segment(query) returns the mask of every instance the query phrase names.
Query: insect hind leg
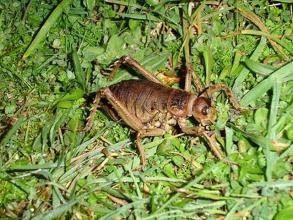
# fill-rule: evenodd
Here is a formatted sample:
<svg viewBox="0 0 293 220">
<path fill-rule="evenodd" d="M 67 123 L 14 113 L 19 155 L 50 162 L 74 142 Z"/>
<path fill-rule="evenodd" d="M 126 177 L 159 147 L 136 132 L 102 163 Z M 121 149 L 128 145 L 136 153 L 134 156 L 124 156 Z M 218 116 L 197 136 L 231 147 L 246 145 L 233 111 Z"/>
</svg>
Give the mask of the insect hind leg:
<svg viewBox="0 0 293 220">
<path fill-rule="evenodd" d="M 101 90 L 97 92 L 95 98 L 93 102 L 93 106 L 91 108 L 90 114 L 88 118 L 87 119 L 86 125 L 83 129 L 83 131 L 88 132 L 91 128 L 93 123 L 94 117 L 98 107 L 99 107 L 99 105 L 102 95 L 102 90 Z"/>
<path fill-rule="evenodd" d="M 138 131 L 136 141 L 136 146 L 137 146 L 141 159 L 142 165 L 144 168 L 147 162 L 146 161 L 146 159 L 144 149 L 141 142 L 142 142 L 142 138 L 150 136 L 160 136 L 164 135 L 166 131 L 162 129 L 158 128 L 155 128 L 151 129 L 142 129 Z"/>
<path fill-rule="evenodd" d="M 204 88 L 204 87 L 199 77 L 195 72 L 194 69 L 191 64 L 187 64 L 186 68 L 185 85 L 184 90 L 188 92 L 192 91 L 191 90 L 191 82 L 193 78 L 194 85 L 198 93 L 202 92 Z"/>
<path fill-rule="evenodd" d="M 109 76 L 110 79 L 113 79 L 114 76 L 117 71 L 120 67 L 121 65 L 125 64 L 135 70 L 144 77 L 149 80 L 157 83 L 162 84 L 152 73 L 145 68 L 137 61 L 129 56 L 122 56 L 122 57 L 113 63 L 110 67 L 112 69 Z"/>
</svg>

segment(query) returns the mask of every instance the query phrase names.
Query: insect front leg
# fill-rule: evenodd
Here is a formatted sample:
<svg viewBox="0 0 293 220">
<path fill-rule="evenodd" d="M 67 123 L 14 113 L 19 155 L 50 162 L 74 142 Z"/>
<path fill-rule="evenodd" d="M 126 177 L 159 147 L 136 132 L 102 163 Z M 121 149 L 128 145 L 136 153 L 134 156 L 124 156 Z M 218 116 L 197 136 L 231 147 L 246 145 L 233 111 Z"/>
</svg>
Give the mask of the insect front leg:
<svg viewBox="0 0 293 220">
<path fill-rule="evenodd" d="M 180 127 L 183 132 L 190 135 L 195 135 L 204 138 L 208 144 L 211 149 L 217 157 L 221 160 L 225 159 L 224 158 L 224 154 L 220 148 L 220 147 L 216 140 L 215 135 L 213 132 L 209 132 L 207 131 L 202 127 L 198 126 L 192 127 L 188 127 L 186 123 L 186 119 L 180 119 L 179 118 L 178 123 Z"/>
<path fill-rule="evenodd" d="M 212 97 L 212 95 L 216 92 L 220 91 L 224 91 L 226 95 L 229 100 L 229 101 L 234 109 L 238 111 L 243 111 L 243 110 L 240 105 L 237 99 L 231 90 L 227 85 L 223 84 L 216 84 L 208 87 L 201 95 L 201 96 L 208 97 Z"/>
<path fill-rule="evenodd" d="M 112 69 L 112 70 L 109 77 L 111 79 L 113 78 L 115 74 L 122 64 L 125 64 L 132 68 L 149 80 L 157 83 L 162 84 L 151 72 L 146 69 L 137 61 L 129 56 L 122 56 L 121 58 L 113 63 L 110 68 Z"/>
</svg>

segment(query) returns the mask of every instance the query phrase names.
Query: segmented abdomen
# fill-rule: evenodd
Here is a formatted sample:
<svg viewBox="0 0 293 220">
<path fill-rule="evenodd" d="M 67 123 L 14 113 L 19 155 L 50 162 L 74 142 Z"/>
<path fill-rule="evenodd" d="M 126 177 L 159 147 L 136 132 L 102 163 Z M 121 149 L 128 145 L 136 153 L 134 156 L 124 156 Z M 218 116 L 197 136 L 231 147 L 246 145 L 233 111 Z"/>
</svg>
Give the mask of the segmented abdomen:
<svg viewBox="0 0 293 220">
<path fill-rule="evenodd" d="M 177 112 L 186 112 L 187 104 L 190 94 L 184 91 L 170 88 L 164 86 L 147 80 L 126 80 L 113 85 L 109 87 L 112 93 L 117 100 L 124 105 L 129 113 L 137 117 L 137 119 L 144 123 L 150 122 L 155 115 L 159 112 L 169 112 L 172 114 L 176 115 Z"/>
</svg>

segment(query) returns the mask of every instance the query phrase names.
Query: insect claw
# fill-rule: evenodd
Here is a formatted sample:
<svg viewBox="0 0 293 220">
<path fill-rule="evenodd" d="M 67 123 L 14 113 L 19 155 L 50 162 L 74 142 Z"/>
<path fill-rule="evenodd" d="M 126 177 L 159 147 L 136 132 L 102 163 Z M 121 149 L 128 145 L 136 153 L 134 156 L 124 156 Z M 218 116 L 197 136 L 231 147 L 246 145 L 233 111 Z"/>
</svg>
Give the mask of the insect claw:
<svg viewBox="0 0 293 220">
<path fill-rule="evenodd" d="M 235 165 L 239 166 L 239 162 L 238 164 L 237 162 L 225 159 L 222 160 L 222 161 L 227 164 L 230 165 Z"/>
<path fill-rule="evenodd" d="M 106 68 L 108 69 L 102 69 L 101 72 L 102 75 L 109 76 L 111 75 L 112 69 Z"/>
<path fill-rule="evenodd" d="M 231 114 L 240 115 L 241 111 L 234 109 L 230 109 L 229 111 Z"/>
<path fill-rule="evenodd" d="M 235 108 L 231 109 L 230 108 L 229 112 L 236 115 L 240 115 L 242 113 L 248 112 L 252 109 L 244 108 L 233 109 Z"/>
<path fill-rule="evenodd" d="M 206 130 L 205 132 L 209 138 L 214 139 L 216 138 L 214 137 L 216 137 L 214 132 L 212 131 L 208 131 Z"/>
</svg>

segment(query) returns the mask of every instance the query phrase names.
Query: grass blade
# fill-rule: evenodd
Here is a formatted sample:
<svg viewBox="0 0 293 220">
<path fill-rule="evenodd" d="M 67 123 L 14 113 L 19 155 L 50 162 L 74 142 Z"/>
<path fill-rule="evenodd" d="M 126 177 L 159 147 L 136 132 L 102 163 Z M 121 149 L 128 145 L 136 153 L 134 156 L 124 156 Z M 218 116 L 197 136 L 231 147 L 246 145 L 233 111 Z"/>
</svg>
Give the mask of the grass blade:
<svg viewBox="0 0 293 220">
<path fill-rule="evenodd" d="M 0 143 L 1 148 L 1 152 L 3 153 L 5 149 L 4 148 L 11 138 L 22 125 L 25 122 L 26 118 L 24 117 L 20 117 L 10 130 L 9 130 L 3 138 Z"/>
<path fill-rule="evenodd" d="M 278 181 L 266 182 L 258 182 L 252 183 L 248 185 L 249 188 L 258 187 L 274 188 L 278 188 L 282 189 L 291 188 L 293 187 L 293 181 L 291 180 L 276 180 Z"/>
<path fill-rule="evenodd" d="M 211 79 L 212 71 L 214 63 L 214 61 L 212 55 L 211 50 L 209 46 L 205 46 L 202 51 L 204 59 L 205 67 L 206 81 L 206 85 L 208 85 Z"/>
<path fill-rule="evenodd" d="M 226 144 L 225 148 L 228 156 L 229 155 L 232 153 L 233 137 L 233 133 L 234 135 L 233 129 L 229 128 L 230 127 L 225 126 L 226 142 Z"/>
<path fill-rule="evenodd" d="M 71 4 L 73 0 L 63 0 L 63 1 L 58 4 L 58 5 L 53 11 L 47 19 L 44 24 L 40 29 L 35 37 L 25 52 L 22 58 L 25 59 L 33 53 L 44 39 L 46 38 L 46 36 L 50 29 L 55 23 L 62 14 L 65 8 Z"/>
<path fill-rule="evenodd" d="M 77 198 L 76 200 L 70 201 L 64 204 L 59 206 L 51 211 L 37 216 L 31 219 L 36 220 L 48 220 L 53 219 L 58 217 L 67 211 L 74 205 L 79 202 L 80 202 Z"/>
<path fill-rule="evenodd" d="M 77 81 L 80 85 L 84 92 L 85 90 L 86 92 L 86 80 L 85 75 L 82 70 L 80 61 L 76 51 L 75 49 L 72 54 L 72 58 L 73 60 L 75 73 Z"/>
<path fill-rule="evenodd" d="M 241 34 L 252 35 L 262 36 L 266 37 L 272 41 L 275 41 L 273 42 L 277 43 L 283 47 L 292 55 L 293 53 L 293 49 L 291 45 L 286 43 L 275 36 L 265 32 L 253 30 L 243 30 L 242 32 L 241 30 Z"/>
<path fill-rule="evenodd" d="M 245 7 L 243 6 L 237 5 L 237 8 L 242 15 L 256 25 L 262 32 L 269 33 L 269 31 L 268 29 L 259 17 L 251 11 Z M 274 49 L 279 55 L 287 60 L 289 59 L 287 55 L 286 55 L 282 49 L 277 43 L 270 39 L 269 40 L 269 41 Z"/>
<path fill-rule="evenodd" d="M 56 163 L 48 162 L 49 163 L 37 164 L 31 164 L 23 165 L 25 164 L 19 165 L 13 165 L 9 170 L 10 172 L 17 171 L 26 171 L 44 169 L 50 169 L 58 167 Z"/>
<path fill-rule="evenodd" d="M 272 66 L 260 63 L 248 58 L 248 59 L 245 60 L 245 63 L 248 68 L 252 71 L 259 74 L 264 75 L 269 75 L 276 70 L 276 68 Z"/>
<path fill-rule="evenodd" d="M 250 104 L 250 103 L 254 101 L 261 96 L 266 92 L 273 87 L 274 81 L 276 81 L 276 80 L 280 82 L 282 81 L 282 79 L 293 75 L 293 62 L 290 63 L 284 66 L 277 70 L 267 78 L 262 81 L 251 90 L 241 99 L 240 103 L 242 106 L 246 106 Z"/>
<path fill-rule="evenodd" d="M 235 81 L 232 89 L 233 91 L 236 95 L 239 94 L 243 83 L 249 72 L 249 68 L 248 70 L 244 65 L 242 68 L 242 69 L 239 74 Z M 262 53 L 266 45 L 266 41 L 267 42 L 265 37 L 262 37 L 260 41 L 260 42 L 255 50 L 251 56 L 250 59 L 256 61 L 258 58 Z"/>
<path fill-rule="evenodd" d="M 276 133 L 274 128 L 273 130 L 273 126 L 276 124 L 277 118 L 277 111 L 279 104 L 281 84 L 279 81 L 275 80 L 274 82 L 273 91 L 273 97 L 271 102 L 271 106 L 269 119 L 268 126 L 268 131 L 267 136 L 270 141 L 274 140 L 276 137 Z M 274 167 L 277 160 L 276 153 L 271 151 L 271 150 L 268 145 L 264 145 L 266 146 L 264 150 L 267 162 L 266 163 L 266 176 L 269 181 L 272 179 L 272 175 L 273 167 Z"/>
<path fill-rule="evenodd" d="M 143 205 L 149 202 L 149 199 L 142 199 L 138 200 L 134 202 L 127 204 L 119 208 L 118 208 L 104 216 L 100 218 L 100 220 L 115 219 L 118 215 L 122 213 L 127 212 L 133 208 L 138 206 Z"/>
<path fill-rule="evenodd" d="M 273 126 L 276 124 L 277 120 L 277 115 L 279 103 L 281 90 L 281 86 L 280 82 L 276 81 L 274 81 L 273 91 L 273 95 L 271 103 L 270 113 L 268 127 L 268 137 L 272 140 L 276 138 L 275 129 L 273 129 Z"/>
<path fill-rule="evenodd" d="M 275 2 L 288 3 L 293 3 L 293 0 L 273 0 L 271 1 Z"/>
<path fill-rule="evenodd" d="M 282 220 L 293 219 L 293 205 L 289 206 L 285 208 L 278 212 L 276 216 L 275 215 L 275 220 Z"/>
</svg>

